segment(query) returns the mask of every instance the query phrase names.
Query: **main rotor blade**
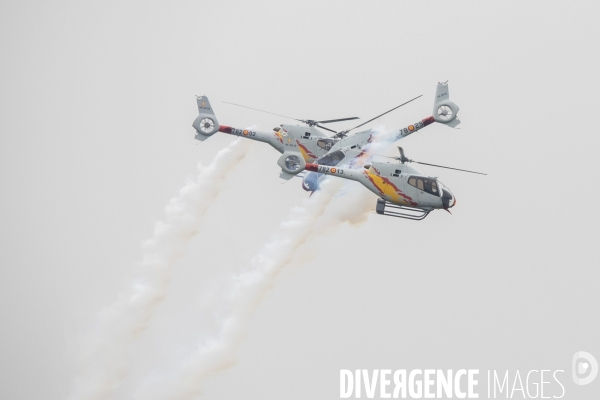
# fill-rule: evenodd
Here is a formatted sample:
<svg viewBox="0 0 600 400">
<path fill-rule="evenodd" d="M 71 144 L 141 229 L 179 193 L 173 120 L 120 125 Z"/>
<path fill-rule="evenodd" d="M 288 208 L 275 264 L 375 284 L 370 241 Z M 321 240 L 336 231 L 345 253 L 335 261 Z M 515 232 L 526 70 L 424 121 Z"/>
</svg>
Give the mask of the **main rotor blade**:
<svg viewBox="0 0 600 400">
<path fill-rule="evenodd" d="M 335 133 L 337 133 L 337 132 L 331 129 L 325 127 L 318 124 L 316 126 L 322 129 Z"/>
<path fill-rule="evenodd" d="M 351 118 L 333 119 L 334 120 L 317 121 L 315 122 L 322 123 L 330 123 L 342 121 L 352 120 L 359 119 L 359 117 L 349 117 Z"/>
<path fill-rule="evenodd" d="M 420 97 L 422 97 L 422 95 L 420 95 L 402 104 L 371 119 L 355 127 L 348 130 L 349 131 L 360 127 L 384 115 L 390 112 L 395 110 L 400 107 L 413 101 Z"/>
<path fill-rule="evenodd" d="M 224 101 L 221 102 L 237 106 L 254 110 L 275 115 L 286 118 L 292 119 L 297 121 L 304 122 L 303 120 L 298 119 L 287 116 L 282 115 L 266 111 L 250 107 L 233 103 Z"/>
<path fill-rule="evenodd" d="M 412 160 L 407 160 L 407 162 L 412 162 L 420 164 L 425 165 L 443 168 L 449 169 L 478 174 L 485 175 L 487 176 L 487 174 L 478 172 L 460 169 L 449 167 L 438 165 L 420 162 Z M 379 154 L 372 154 L 375 156 L 383 157 L 398 160 L 400 160 L 400 157 L 395 157 L 387 156 Z"/>
<path fill-rule="evenodd" d="M 487 175 L 486 173 L 482 173 L 478 172 L 455 168 L 438 165 L 426 163 L 411 160 L 409 161 L 424 165 L 432 166 L 436 167 L 449 169 L 456 170 L 464 172 L 472 173 L 476 174 Z"/>
</svg>

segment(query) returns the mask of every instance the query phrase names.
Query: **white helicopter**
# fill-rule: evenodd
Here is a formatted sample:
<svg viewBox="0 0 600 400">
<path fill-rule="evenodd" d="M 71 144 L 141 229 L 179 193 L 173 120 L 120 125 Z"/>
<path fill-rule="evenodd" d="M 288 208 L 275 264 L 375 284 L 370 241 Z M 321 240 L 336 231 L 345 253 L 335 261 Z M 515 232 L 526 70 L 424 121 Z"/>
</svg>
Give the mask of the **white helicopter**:
<svg viewBox="0 0 600 400">
<path fill-rule="evenodd" d="M 306 170 L 326 175 L 357 181 L 379 196 L 376 206 L 376 212 L 380 214 L 415 220 L 423 220 L 432 210 L 443 209 L 447 211 L 456 204 L 456 199 L 448 187 L 442 184 L 437 178 L 424 176 L 418 171 L 405 164 L 411 162 L 437 167 L 484 175 L 483 173 L 409 160 L 405 155 L 402 147 L 398 147 L 401 157 L 392 157 L 401 163 L 372 162 L 360 168 L 331 167 L 317 164 L 306 164 Z"/>
<path fill-rule="evenodd" d="M 355 117 L 321 121 L 294 119 L 308 126 L 283 124 L 269 132 L 263 132 L 220 125 L 206 96 L 197 96 L 199 114 L 192 125 L 196 130 L 195 138 L 202 141 L 219 131 L 225 133 L 267 143 L 283 155 L 276 161 L 282 170 L 280 177 L 289 179 L 303 171 L 309 171 L 303 176 L 302 187 L 308 191 L 318 190 L 319 182 L 327 175 L 358 181 L 379 196 L 375 211 L 380 214 L 415 220 L 422 220 L 432 211 L 436 209 L 448 210 L 455 205 L 456 201 L 450 190 L 435 178 L 425 176 L 405 164 L 412 161 L 405 157 L 401 147 L 400 156 L 395 158 L 401 163 L 369 162 L 373 155 L 370 146 L 376 137 L 377 131 L 367 130 L 348 136 L 349 132 L 366 124 L 422 96 L 416 97 L 351 129 L 337 132 L 323 126 L 322 124 L 358 119 Z M 459 106 L 449 100 L 448 82 L 438 83 L 432 116 L 423 119 L 406 127 L 387 134 L 388 142 L 391 143 L 403 138 L 435 122 L 454 128 L 461 122 L 457 117 Z M 424 163 L 420 164 L 480 174 L 482 173 Z M 334 132 L 335 136 L 329 137 L 314 127 Z M 250 107 L 240 106 L 258 111 L 267 112 Z"/>
</svg>

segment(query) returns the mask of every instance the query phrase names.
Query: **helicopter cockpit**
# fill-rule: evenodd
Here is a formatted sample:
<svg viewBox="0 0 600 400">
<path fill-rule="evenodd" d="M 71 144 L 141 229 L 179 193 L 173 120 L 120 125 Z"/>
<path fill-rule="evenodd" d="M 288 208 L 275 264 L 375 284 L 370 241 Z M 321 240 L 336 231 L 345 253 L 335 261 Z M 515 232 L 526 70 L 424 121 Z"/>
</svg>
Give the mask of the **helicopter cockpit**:
<svg viewBox="0 0 600 400">
<path fill-rule="evenodd" d="M 337 165 L 344 159 L 345 155 L 343 151 L 339 150 L 323 156 L 316 160 L 316 163 L 320 165 L 329 166 L 335 166 Z"/>
<path fill-rule="evenodd" d="M 317 146 L 327 151 L 329 151 L 334 145 L 337 141 L 332 139 L 327 139 L 319 139 L 317 142 Z"/>
<path fill-rule="evenodd" d="M 408 184 L 422 191 L 437 197 L 441 197 L 442 201 L 442 204 L 445 209 L 453 207 L 455 205 L 456 201 L 454 196 L 449 189 L 438 180 L 434 178 L 427 178 L 420 176 L 411 176 L 408 180 Z"/>
<path fill-rule="evenodd" d="M 408 179 L 408 184 L 418 189 L 430 194 L 440 197 L 440 192 L 436 180 L 431 178 L 427 178 L 421 177 L 413 176 Z"/>
</svg>

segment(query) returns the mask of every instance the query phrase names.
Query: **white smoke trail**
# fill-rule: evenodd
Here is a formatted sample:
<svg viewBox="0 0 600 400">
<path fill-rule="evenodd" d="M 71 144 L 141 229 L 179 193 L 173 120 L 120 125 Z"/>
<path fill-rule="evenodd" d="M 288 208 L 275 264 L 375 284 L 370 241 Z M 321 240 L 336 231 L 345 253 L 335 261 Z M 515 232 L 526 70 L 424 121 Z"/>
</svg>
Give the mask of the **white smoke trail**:
<svg viewBox="0 0 600 400">
<path fill-rule="evenodd" d="M 239 161 L 244 158 L 250 141 L 237 139 L 217 154 L 212 162 L 207 166 L 198 165 L 199 172 L 196 179 L 187 183 L 180 191 L 178 195 L 171 199 L 165 209 L 165 220 L 157 223 L 152 238 L 143 244 L 143 257 L 139 267 L 138 275 L 122 295 L 111 305 L 100 314 L 97 324 L 92 333 L 83 339 L 78 355 L 81 373 L 76 379 L 71 392 L 71 399 L 106 399 L 119 385 L 128 373 L 130 353 L 132 344 L 147 327 L 157 305 L 164 299 L 172 265 L 183 253 L 187 244 L 198 228 L 202 218 L 218 194 L 223 180 Z"/>
<path fill-rule="evenodd" d="M 273 284 L 278 272 L 293 259 L 295 252 L 310 239 L 329 234 L 341 224 L 346 223 L 357 226 L 365 222 L 374 207 L 376 196 L 357 182 L 346 181 L 339 179 L 328 179 L 321 183 L 321 190 L 303 202 L 302 206 L 293 209 L 289 218 L 283 222 L 273 238 L 252 261 L 250 267 L 238 274 L 231 277 L 229 284 L 216 304 L 221 303 L 219 330 L 215 335 L 199 344 L 197 351 L 185 360 L 179 369 L 162 376 L 154 375 L 141 386 L 136 393 L 135 399 L 168 399 L 189 400 L 201 393 L 201 388 L 204 378 L 214 373 L 227 368 L 235 362 L 234 351 L 242 338 L 249 320 L 262 297 Z M 387 132 L 383 129 L 377 129 L 373 142 L 365 149 L 371 154 L 382 150 L 394 141 L 397 132 Z M 345 194 L 334 198 L 333 196 L 343 185 Z"/>
<path fill-rule="evenodd" d="M 200 393 L 203 379 L 209 375 L 232 365 L 234 361 L 233 352 L 242 337 L 254 310 L 264 294 L 272 285 L 276 276 L 286 264 L 293 260 L 294 254 L 309 238 L 316 222 L 320 218 L 334 194 L 341 185 L 341 180 L 329 180 L 322 183 L 322 189 L 310 198 L 304 200 L 302 205 L 292 209 L 290 217 L 283 222 L 273 237 L 252 260 L 248 268 L 231 277 L 220 301 L 223 308 L 219 323 L 220 328 L 216 335 L 198 346 L 197 351 L 184 361 L 179 369 L 161 377 L 152 376 L 137 392 L 135 399 L 191 399 Z"/>
<path fill-rule="evenodd" d="M 366 222 L 370 213 L 374 212 L 377 196 L 358 182 L 345 181 L 341 190 L 343 195 L 335 197 L 321 217 L 316 223 L 314 229 L 315 234 L 312 239 L 315 239 L 330 234 L 341 225 L 346 223 L 352 226 L 357 227 Z"/>
<path fill-rule="evenodd" d="M 390 131 L 386 130 L 384 126 L 380 126 L 372 129 L 373 135 L 373 141 L 362 148 L 370 154 L 373 155 L 383 154 L 387 150 L 389 150 L 391 144 L 399 140 L 400 136 L 399 135 L 400 131 L 396 130 Z"/>
<path fill-rule="evenodd" d="M 365 222 L 374 205 L 375 196 L 360 184 L 339 179 L 329 179 L 322 182 L 321 189 L 309 199 L 304 200 L 302 206 L 293 208 L 290 217 L 283 222 L 273 238 L 251 262 L 250 267 L 231 277 L 227 288 L 223 290 L 219 300 L 221 304 L 219 330 L 214 336 L 204 341 L 198 346 L 197 351 L 184 361 L 180 368 L 164 376 L 152 376 L 136 393 L 135 399 L 168 399 L 189 400 L 201 393 L 201 387 L 205 377 L 227 368 L 235 362 L 234 353 L 255 310 L 261 299 L 274 283 L 275 278 L 282 268 L 292 260 L 297 250 L 310 240 L 329 233 L 336 227 L 343 223 L 358 225 Z M 344 185 L 346 194 L 342 196 L 332 197 Z"/>
</svg>

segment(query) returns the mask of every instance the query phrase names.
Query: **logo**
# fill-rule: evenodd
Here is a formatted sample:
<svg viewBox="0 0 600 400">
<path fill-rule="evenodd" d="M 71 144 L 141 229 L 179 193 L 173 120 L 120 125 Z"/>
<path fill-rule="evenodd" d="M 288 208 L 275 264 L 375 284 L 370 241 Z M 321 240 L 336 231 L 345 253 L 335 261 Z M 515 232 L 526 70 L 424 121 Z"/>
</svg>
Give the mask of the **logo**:
<svg viewBox="0 0 600 400">
<path fill-rule="evenodd" d="M 242 135 L 250 137 L 256 136 L 256 132 L 251 131 L 247 130 L 243 130 L 235 128 L 232 128 L 231 130 L 231 134 L 238 135 Z"/>
<path fill-rule="evenodd" d="M 414 132 L 415 128 L 413 125 L 409 125 L 408 128 L 408 130 L 412 132 L 413 130 Z"/>
<path fill-rule="evenodd" d="M 331 168 L 330 172 L 332 173 L 336 173 L 336 168 Z"/>
<path fill-rule="evenodd" d="M 205 107 L 206 103 L 204 102 L 202 102 L 202 107 Z"/>
<path fill-rule="evenodd" d="M 598 373 L 598 364 L 596 359 L 589 353 L 583 351 L 579 351 L 573 355 L 572 362 L 572 376 L 575 384 L 580 385 L 586 385 L 592 382 L 596 377 Z"/>
</svg>

